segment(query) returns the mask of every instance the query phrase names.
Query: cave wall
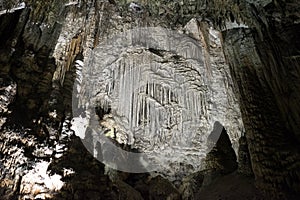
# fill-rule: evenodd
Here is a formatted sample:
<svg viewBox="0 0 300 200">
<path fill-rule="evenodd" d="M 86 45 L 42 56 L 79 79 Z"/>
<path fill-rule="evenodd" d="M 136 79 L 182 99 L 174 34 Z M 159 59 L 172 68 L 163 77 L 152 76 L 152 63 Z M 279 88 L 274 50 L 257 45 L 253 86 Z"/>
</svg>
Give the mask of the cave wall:
<svg viewBox="0 0 300 200">
<path fill-rule="evenodd" d="M 67 108 L 70 104 L 71 87 L 75 77 L 75 61 L 81 61 L 99 42 L 101 34 L 109 35 L 112 31 L 125 29 L 117 24 L 110 23 L 110 19 L 119 20 L 106 12 L 113 10 L 119 11 L 125 21 L 129 19 L 128 28 L 135 26 L 158 25 L 175 29 L 187 23 L 191 18 L 196 17 L 222 31 L 224 52 L 230 68 L 236 91 L 240 104 L 251 163 L 257 186 L 265 192 L 266 198 L 279 199 L 292 199 L 299 195 L 299 128 L 300 130 L 299 117 L 300 110 L 299 97 L 299 3 L 295 0 L 268 0 L 252 1 L 248 0 L 236 1 L 232 0 L 192 1 L 139 1 L 147 12 L 140 13 L 138 17 L 127 11 L 129 1 L 98 1 L 94 4 L 88 1 L 83 1 L 79 4 L 64 5 L 67 1 L 55 1 L 44 4 L 39 1 L 26 1 L 27 8 L 0 15 L 1 43 L 0 59 L 2 80 L 10 83 L 4 98 L 12 102 L 11 107 L 2 109 L 3 123 L 7 122 L 1 133 L 1 159 L 6 160 L 3 165 L 12 171 L 7 172 L 2 168 L 1 192 L 9 198 L 19 193 L 23 172 L 28 172 L 24 163 L 44 156 L 48 159 L 55 155 L 45 155 L 34 151 L 45 146 L 38 146 L 39 141 L 34 142 L 38 131 L 43 138 L 51 137 L 50 144 L 55 143 L 56 138 L 63 138 L 57 129 L 62 129 L 62 123 L 70 127 L 70 121 L 66 120 L 70 112 Z M 10 128 L 15 124 L 36 127 L 33 136 L 22 129 Z M 74 187 L 78 189 L 76 198 L 80 198 L 81 189 L 78 183 L 64 190 L 74 195 Z M 17 4 L 5 0 L 5 6 L 1 5 L 2 10 Z M 103 185 L 108 184 L 108 188 L 112 187 L 109 180 L 104 181 Z M 15 159 L 15 168 L 8 168 Z M 40 166 L 33 163 L 28 165 L 35 168 Z M 32 191 L 23 195 L 33 197 Z M 16 144 L 18 148 L 5 149 Z M 29 160 L 23 158 L 28 156 L 28 151 L 31 156 Z M 34 139 L 22 140 L 25 136 Z M 45 126 L 53 131 L 45 131 Z M 95 168 L 103 168 L 98 163 Z M 103 29 L 99 31 L 99 23 Z M 29 181 L 29 185 L 37 184 Z M 100 9 L 97 13 L 95 8 Z"/>
<path fill-rule="evenodd" d="M 237 29 L 226 32 L 225 41 L 227 56 L 231 58 L 236 58 L 236 60 L 230 60 L 233 77 L 239 87 L 241 102 L 241 107 L 243 115 L 243 120 L 245 124 L 246 136 L 249 148 L 252 166 L 257 182 L 261 188 L 269 194 L 273 192 L 276 197 L 279 191 L 285 191 L 288 195 L 292 192 L 290 189 L 296 191 L 299 180 L 296 175 L 299 168 L 298 158 L 299 158 L 298 142 L 294 134 L 285 126 L 286 122 L 280 114 L 279 108 L 276 104 L 275 95 L 270 90 L 263 73 L 264 67 L 256 49 L 257 48 L 249 31 L 244 29 Z M 277 77 L 272 77 L 273 81 Z"/>
<path fill-rule="evenodd" d="M 58 199 L 81 199 L 85 198 L 94 199 L 100 198 L 109 199 L 116 199 L 113 194 L 112 183 L 104 173 L 104 166 L 92 157 L 82 145 L 81 140 L 75 137 L 70 129 L 71 121 L 70 110 L 72 89 L 75 76 L 73 71 L 67 70 L 63 71 L 64 77 L 56 78 L 57 71 L 61 71 L 61 67 L 57 62 L 54 52 L 59 40 L 65 18 L 68 13 L 76 13 L 82 17 L 86 10 L 85 4 L 81 7 L 65 5 L 66 1 L 25 1 L 27 7 L 20 6 L 16 3 L 8 5 L 6 0 L 3 9 L 14 7 L 16 8 L 11 10 L 1 10 L 0 18 L 1 30 L 1 55 L 0 59 L 1 67 L 1 123 L 0 146 L 1 150 L 0 157 L 1 161 L 0 170 L 1 177 L 0 190 L 1 199 L 47 199 L 51 198 Z M 74 59 L 80 59 L 81 49 L 76 44 L 76 35 L 70 35 L 75 38 L 68 43 L 67 47 L 60 50 L 70 60 L 64 59 L 64 69 L 69 69 L 68 65 L 75 66 Z M 116 196 L 120 195 L 116 190 Z"/>
<path fill-rule="evenodd" d="M 186 25 L 189 19 L 181 19 L 181 15 L 172 12 L 166 7 L 163 11 L 163 17 L 156 13 L 158 5 L 156 3 L 150 8 L 145 5 L 142 12 L 137 12 L 128 8 L 129 4 L 125 2 L 114 3 L 97 1 L 82 1 L 78 2 L 56 1 L 44 3 L 37 1 L 26 1 L 27 8 L 14 4 L 18 9 L 5 12 L 1 15 L 3 45 L 1 51 L 2 77 L 13 80 L 7 90 L 11 92 L 4 97 L 10 100 L 4 109 L 3 118 L 4 122 L 1 135 L 1 150 L 2 172 L 1 193 L 4 199 L 21 198 L 25 199 L 42 198 L 55 198 L 59 199 L 72 198 L 78 199 L 87 198 L 115 198 L 119 195 L 123 195 L 130 186 L 120 180 L 118 172 L 108 172 L 109 176 L 118 179 L 118 184 L 114 185 L 104 173 L 103 165 L 90 157 L 80 144 L 79 138 L 73 136 L 70 121 L 72 117 L 71 106 L 73 83 L 80 80 L 80 70 L 88 60 L 92 50 L 104 39 L 115 33 L 142 26 L 177 27 L 195 42 L 200 42 L 203 52 L 200 56 L 201 66 L 206 78 L 209 76 L 212 82 L 213 88 L 202 102 L 209 101 L 206 106 L 203 102 L 204 112 L 212 112 L 226 127 L 230 133 L 230 138 L 236 151 L 238 147 L 238 140 L 243 130 L 240 114 L 236 99 L 233 94 L 228 65 L 225 63 L 219 38 L 220 32 L 210 29 L 206 22 L 200 25 L 195 19 Z M 180 163 L 175 163 L 172 170 L 184 173 L 195 171 L 195 168 L 188 169 Z M 222 103 L 217 107 L 211 103 L 217 96 Z M 178 3 L 170 3 L 170 9 L 182 9 Z M 128 54 L 129 58 L 127 64 L 138 59 L 132 54 Z M 201 166 L 196 157 L 193 164 L 197 167 Z M 157 49 L 147 52 L 155 57 Z M 157 181 L 152 181 L 143 186 L 155 185 Z M 172 189 L 170 194 L 165 190 L 166 196 L 171 195 L 177 189 Z M 152 191 L 150 195 L 154 196 L 162 191 Z M 170 64 L 181 61 L 171 59 Z M 223 114 L 227 109 L 230 113 Z M 192 159 L 187 155 L 185 159 Z M 76 160 L 83 161 L 76 164 Z M 169 181 L 162 181 L 164 185 Z M 96 189 L 98 185 L 102 186 Z"/>
<path fill-rule="evenodd" d="M 298 124 L 299 114 L 299 96 L 299 81 L 297 80 L 299 76 L 299 36 L 299 16 L 295 9 L 300 7 L 298 3 L 290 1 L 285 4 L 282 1 L 281 8 L 275 1 L 266 5 L 258 11 L 259 17 L 257 19 L 259 26 L 255 28 L 236 28 L 223 31 L 224 51 L 231 68 L 231 73 L 239 94 L 243 119 L 245 124 L 246 136 L 249 148 L 253 171 L 256 178 L 257 184 L 266 194 L 270 195 L 274 198 L 292 199 L 296 197 L 299 192 L 299 128 Z M 261 18 L 265 18 L 264 22 Z"/>
</svg>

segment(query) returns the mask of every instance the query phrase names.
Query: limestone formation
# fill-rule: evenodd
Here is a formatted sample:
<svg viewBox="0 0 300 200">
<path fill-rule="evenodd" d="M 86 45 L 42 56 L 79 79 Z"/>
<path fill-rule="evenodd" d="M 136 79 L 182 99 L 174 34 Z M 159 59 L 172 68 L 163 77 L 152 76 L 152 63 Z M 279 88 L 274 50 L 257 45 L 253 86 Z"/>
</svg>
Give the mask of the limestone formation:
<svg viewBox="0 0 300 200">
<path fill-rule="evenodd" d="M 299 148 L 300 126 L 299 62 L 300 42 L 300 3 L 296 0 L 209 0 L 136 0 L 54 0 L 50 1 L 34 0 L 2 0 L 0 7 L 0 199 L 207 199 L 211 198 L 248 199 L 297 199 L 300 195 L 300 152 Z M 116 171 L 98 161 L 114 152 L 104 148 L 109 143 L 128 152 L 122 159 L 127 160 L 130 153 L 151 152 L 146 163 L 137 157 L 137 161 L 128 164 L 146 167 L 149 160 L 164 166 L 154 172 L 135 174 Z M 218 121 L 222 126 L 219 137 L 214 134 L 214 124 Z M 106 138 L 107 143 L 96 140 L 100 133 Z"/>
</svg>

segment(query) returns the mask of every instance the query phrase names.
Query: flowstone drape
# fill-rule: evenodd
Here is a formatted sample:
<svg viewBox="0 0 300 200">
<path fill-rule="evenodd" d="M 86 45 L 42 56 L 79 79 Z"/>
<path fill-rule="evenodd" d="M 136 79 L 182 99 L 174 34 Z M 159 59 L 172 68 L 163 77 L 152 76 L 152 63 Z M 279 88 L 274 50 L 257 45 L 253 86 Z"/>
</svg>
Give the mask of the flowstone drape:
<svg viewBox="0 0 300 200">
<path fill-rule="evenodd" d="M 232 118 L 234 112 L 239 113 L 238 108 L 235 103 L 233 94 L 226 81 L 230 80 L 218 75 L 218 73 L 226 74 L 228 69 L 224 64 L 214 63 L 208 55 L 204 46 L 200 41 L 181 33 L 160 27 L 151 27 L 147 28 L 137 28 L 113 35 L 96 47 L 83 68 L 78 72 L 83 79 L 74 88 L 74 98 L 78 104 L 73 109 L 74 113 L 78 114 L 77 109 L 84 110 L 77 119 L 81 119 L 83 115 L 88 115 L 84 126 L 94 129 L 91 137 L 80 132 L 85 129 L 74 119 L 77 134 L 85 141 L 85 145 L 96 147 L 96 141 L 104 145 L 100 138 L 103 134 L 109 136 L 121 144 L 125 144 L 137 149 L 148 157 L 148 162 L 154 162 L 156 167 L 150 167 L 148 163 L 144 166 L 144 170 L 153 170 L 160 171 L 172 176 L 178 173 L 190 173 L 205 167 L 202 162 L 213 146 L 208 147 L 207 138 L 213 128 L 213 124 L 217 121 L 221 121 L 226 125 L 233 141 L 238 139 L 232 133 L 242 134 L 242 125 L 238 118 Z M 216 31 L 211 30 L 208 40 L 212 40 L 220 48 Z M 194 19 L 187 28 L 192 32 L 197 23 Z M 95 116 L 95 107 L 104 111 L 100 116 Z M 101 153 L 94 149 L 92 152 L 96 158 Z M 123 162 L 111 167 L 121 170 L 118 165 L 123 166 Z M 181 169 L 175 165 L 190 166 Z M 128 171 L 134 172 L 135 168 Z M 217 142 L 218 136 L 213 142 Z M 229 113 L 229 109 L 234 110 Z M 129 158 L 128 162 L 132 162 Z"/>
</svg>

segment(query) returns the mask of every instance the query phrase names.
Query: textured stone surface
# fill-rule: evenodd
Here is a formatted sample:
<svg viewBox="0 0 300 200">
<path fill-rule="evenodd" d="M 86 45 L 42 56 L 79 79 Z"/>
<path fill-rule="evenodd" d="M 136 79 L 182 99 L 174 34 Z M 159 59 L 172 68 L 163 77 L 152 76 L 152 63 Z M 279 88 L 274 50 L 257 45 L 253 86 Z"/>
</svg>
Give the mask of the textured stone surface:
<svg viewBox="0 0 300 200">
<path fill-rule="evenodd" d="M 192 20 L 185 29 L 189 34 L 199 38 L 198 41 L 180 33 L 160 28 L 139 28 L 114 35 L 109 40 L 102 43 L 93 51 L 93 55 L 80 73 L 82 77 L 81 88 L 78 92 L 79 102 L 79 108 L 92 112 L 92 102 L 96 102 L 94 106 L 108 112 L 100 118 L 100 135 L 112 130 L 116 136 L 116 140 L 120 143 L 129 144 L 148 155 L 150 160 L 161 165 L 163 171 L 168 170 L 173 177 L 177 173 L 188 173 L 170 166 L 180 164 L 193 166 L 195 171 L 204 167 L 201 162 L 209 150 L 206 145 L 207 138 L 213 128 L 214 122 L 221 121 L 227 129 L 237 151 L 238 139 L 242 133 L 243 127 L 240 117 L 239 108 L 232 90 L 232 83 L 229 76 L 228 67 L 225 63 L 220 44 L 219 33 L 211 28 L 207 33 L 202 33 L 196 20 Z M 208 44 L 197 45 L 202 34 L 207 34 Z M 222 131 L 219 131 L 213 141 L 215 144 Z M 99 137 L 96 133 L 93 139 L 95 143 Z M 77 133 L 83 139 L 88 136 Z M 103 153 L 95 151 L 98 155 Z M 210 49 L 206 49 L 209 44 Z"/>
<path fill-rule="evenodd" d="M 219 177 L 210 184 L 210 185 L 202 187 L 196 194 L 194 194 L 195 198 L 193 199 L 203 199 L 207 200 L 224 199 L 244 199 L 248 200 L 259 199 L 266 199 L 260 193 L 260 191 L 255 188 L 254 183 L 254 179 L 252 178 L 241 176 L 235 173 L 233 173 L 220 177 Z"/>
<path fill-rule="evenodd" d="M 149 199 L 163 199 L 178 200 L 180 199 L 180 195 L 178 191 L 165 179 L 164 179 L 159 176 L 150 181 L 149 186 L 149 192 L 150 196 Z"/>
<path fill-rule="evenodd" d="M 7 37 L 7 33 L 12 30 L 15 34 L 8 40 L 8 44 L 17 49 L 10 61 L 4 59 L 3 63 L 9 67 L 5 70 L 11 71 L 15 81 L 19 87 L 17 91 L 15 105 L 12 113 L 9 117 L 10 123 L 4 126 L 10 126 L 17 122 L 21 125 L 36 126 L 27 130 L 32 133 L 32 142 L 27 144 L 27 139 L 22 146 L 26 151 L 18 151 L 16 160 L 46 159 L 39 162 L 27 161 L 31 163 L 27 171 L 21 167 L 16 175 L 4 175 L 11 182 L 10 187 L 17 185 L 12 188 L 3 190 L 3 194 L 10 198 L 20 190 L 20 194 L 25 198 L 68 198 L 72 196 L 76 199 L 83 198 L 84 191 L 88 191 L 85 197 L 93 199 L 100 194 L 96 192 L 88 192 L 94 190 L 90 185 L 109 185 L 103 190 L 108 191 L 112 190 L 110 182 L 105 175 L 100 174 L 104 172 L 95 170 L 92 176 L 99 176 L 103 182 L 90 183 L 90 175 L 85 174 L 84 166 L 89 169 L 93 168 L 87 164 L 77 168 L 70 157 L 67 162 L 61 162 L 68 155 L 80 159 L 78 154 L 69 155 L 69 151 L 80 151 L 80 145 L 70 146 L 75 139 L 70 139 L 69 120 L 65 121 L 70 111 L 70 103 L 74 80 L 80 81 L 80 77 L 75 78 L 75 73 L 84 66 L 84 62 L 89 56 L 92 49 L 102 40 L 106 37 L 121 30 L 128 30 L 144 21 L 136 18 L 129 11 L 123 10 L 124 17 L 120 17 L 115 7 L 107 3 L 98 2 L 88 10 L 75 6 L 79 4 L 67 4 L 58 19 L 65 15 L 65 23 L 53 21 L 53 18 L 48 18 L 43 22 L 40 18 L 40 12 L 31 13 L 26 9 L 7 15 L 3 15 L 5 23 L 13 18 L 21 24 L 3 31 L 3 36 Z M 215 118 L 204 120 L 203 128 L 209 132 L 212 125 L 209 121 L 220 120 L 227 126 L 231 133 L 231 138 L 237 150 L 237 141 L 243 129 L 238 107 L 231 88 L 230 77 L 222 75 L 229 73 L 222 54 L 218 32 L 213 30 L 208 30 L 204 23 L 203 34 L 198 23 L 195 19 L 180 29 L 185 33 L 185 41 L 178 42 L 192 41 L 200 44 L 199 49 L 198 62 L 202 76 L 197 87 L 203 88 L 207 87 L 209 80 L 214 90 L 204 91 L 203 99 L 199 98 L 195 103 L 200 105 L 198 115 L 202 114 L 206 118 Z M 187 156 L 183 154 L 182 160 L 174 163 L 167 161 L 172 164 L 166 174 L 180 180 L 183 174 L 192 172 L 200 168 L 200 158 L 194 155 L 193 151 L 197 152 L 197 144 Z M 157 49 L 153 48 L 147 52 L 152 57 L 156 56 L 159 64 L 168 61 L 163 67 L 167 67 L 185 71 L 188 61 L 183 60 L 175 53 L 171 53 L 163 46 L 158 52 L 162 51 L 162 55 L 157 55 Z M 9 133 L 14 132 L 18 141 L 22 134 L 26 135 L 21 129 L 10 129 L 10 131 L 2 135 L 3 140 L 7 140 Z M 195 69 L 194 73 L 184 72 L 191 86 L 198 83 L 193 77 L 200 73 Z M 155 17 L 148 24 L 167 26 L 163 21 Z M 152 146 L 156 148 L 161 144 L 151 139 L 147 142 L 153 142 Z M 142 147 L 147 141 L 139 137 L 140 143 L 137 147 Z M 107 20 L 108 12 L 114 13 L 112 17 L 115 21 Z M 2 157 L 9 162 L 12 158 L 10 154 Z M 223 112 L 234 107 L 234 111 L 229 114 Z M 117 187 L 125 187 L 125 183 L 116 183 Z M 12 53 L 4 51 L 3 59 Z M 212 102 L 207 100 L 219 98 L 220 102 Z M 128 61 L 135 61 L 130 52 Z M 24 42 L 19 46 L 19 37 L 23 38 Z M 178 194 L 172 195 L 168 198 L 179 198 Z M 13 43 L 9 43 L 9 41 L 17 41 L 17 46 Z M 94 11 L 99 7 L 102 13 Z M 184 59 L 184 52 L 178 52 Z M 38 2 L 32 6 L 40 7 Z M 39 144 L 46 139 L 46 144 Z M 118 194 L 111 193 L 111 198 Z M 50 4 L 51 9 L 57 9 Z M 54 73 L 54 63 L 57 68 Z M 82 185 L 77 184 L 80 179 Z M 207 111 L 212 113 L 206 116 Z M 125 192 L 121 189 L 119 194 Z M 13 170 L 19 165 L 14 165 Z M 125 22 L 129 19 L 133 22 Z M 167 141 L 161 141 L 162 145 Z M 181 66 L 176 62 L 184 64 Z M 219 107 L 214 106 L 219 103 Z M 40 176 L 36 177 L 31 174 Z"/>
<path fill-rule="evenodd" d="M 144 189 L 138 190 L 134 181 L 122 179 L 122 183 L 114 185 L 104 173 L 103 166 L 85 151 L 78 138 L 70 136 L 71 102 L 73 81 L 81 81 L 77 74 L 84 65 L 93 48 L 100 44 L 107 36 L 139 26 L 159 26 L 172 29 L 191 36 L 200 41 L 207 70 L 212 72 L 212 77 L 226 78 L 225 84 L 218 81 L 212 82 L 213 86 L 222 88 L 228 83 L 231 88 L 230 76 L 227 69 L 218 69 L 218 66 L 225 66 L 221 48 L 222 42 L 241 109 L 245 129 L 238 132 L 231 131 L 232 125 L 230 116 L 226 116 L 224 121 L 220 121 L 227 131 L 234 149 L 238 150 L 238 139 L 241 133 L 245 132 L 248 147 L 244 149 L 244 143 L 240 146 L 239 169 L 241 173 L 249 172 L 251 163 L 257 187 L 267 196 L 263 199 L 296 199 L 300 192 L 299 183 L 299 90 L 299 5 L 298 0 L 261 0 L 257 1 L 243 0 L 239 1 L 227 0 L 195 1 L 141 0 L 132 5 L 128 0 L 111 1 L 41 1 L 25 0 L 26 8 L 12 0 L 1 1 L 0 27 L 1 121 L 0 149 L 1 171 L 0 195 L 5 199 L 44 198 L 50 196 L 59 199 L 117 199 L 123 195 L 117 187 L 136 189 L 145 200 L 149 198 L 146 183 Z M 209 26 L 222 30 L 223 39 L 218 41 L 215 30 L 209 30 Z M 188 198 L 195 184 L 189 184 L 182 192 Z M 243 194 L 236 192 L 237 196 L 226 194 L 220 197 L 240 199 Z M 51 179 L 64 184 L 60 191 L 56 191 L 61 185 L 52 185 Z M 193 17 L 205 22 L 195 26 L 193 21 L 189 22 Z M 204 192 L 199 193 L 202 199 L 210 196 Z M 231 185 L 229 181 L 221 179 L 220 183 Z M 220 192 L 210 198 L 219 198 Z M 33 174 L 41 174 L 32 180 Z M 133 192 L 138 199 L 139 193 Z M 247 157 L 249 149 L 250 163 Z M 229 190 L 230 194 L 237 190 Z M 229 105 L 236 101 L 230 100 Z M 66 155 L 72 155 L 70 160 Z M 49 170 L 44 169 L 49 165 Z M 181 180 L 176 180 L 179 185 Z"/>
<path fill-rule="evenodd" d="M 269 89 L 268 81 L 263 82 L 263 80 L 270 80 L 265 72 L 264 61 L 259 56 L 258 48 L 254 42 L 249 30 L 241 29 L 235 29 L 228 33 L 225 38 L 226 51 L 227 56 L 237 58 L 235 61 L 231 59 L 232 72 L 239 87 L 239 91 L 241 95 L 241 107 L 244 114 L 243 120 L 245 124 L 246 136 L 248 142 L 253 171 L 258 183 L 268 194 L 272 193 L 278 197 L 280 196 L 279 191 L 283 191 L 282 196 L 289 195 L 298 190 L 297 186 L 300 179 L 291 174 L 297 174 L 299 167 L 299 152 L 297 142 L 296 135 L 291 132 L 285 124 L 281 114 L 279 114 L 282 107 L 277 105 L 276 100 L 278 94 L 271 92 Z M 273 83 L 277 86 L 278 76 L 271 76 L 276 78 Z M 279 197 L 282 198 L 293 198 L 291 197 Z M 271 141 L 273 142 L 267 143 L 264 141 Z M 285 171 L 288 167 L 289 171 Z M 284 85 L 280 84 L 280 87 Z"/>
<path fill-rule="evenodd" d="M 206 165 L 205 169 L 211 171 L 222 174 L 227 174 L 232 172 L 236 170 L 237 168 L 237 158 L 233 149 L 229 138 L 226 131 L 222 125 L 218 122 L 215 122 L 213 131 L 210 134 L 208 138 L 209 144 L 207 145 L 214 145 L 214 146 L 210 152 L 206 155 Z M 210 141 L 213 141 L 216 136 L 216 134 L 220 131 L 221 133 L 215 145 L 214 143 L 210 144 Z"/>
<path fill-rule="evenodd" d="M 249 176 L 253 176 L 254 175 L 253 172 L 252 167 L 250 154 L 249 152 L 247 140 L 245 136 L 242 136 L 239 141 L 239 145 L 238 160 L 238 172 L 243 175 Z"/>
</svg>

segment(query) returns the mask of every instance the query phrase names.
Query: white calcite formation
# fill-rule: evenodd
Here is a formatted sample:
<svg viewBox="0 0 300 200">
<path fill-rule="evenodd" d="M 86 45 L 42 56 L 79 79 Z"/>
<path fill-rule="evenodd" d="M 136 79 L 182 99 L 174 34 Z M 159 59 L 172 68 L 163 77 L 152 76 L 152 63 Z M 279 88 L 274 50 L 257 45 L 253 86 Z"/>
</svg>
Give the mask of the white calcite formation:
<svg viewBox="0 0 300 200">
<path fill-rule="evenodd" d="M 98 45 L 93 51 L 85 65 L 80 72 L 76 71 L 81 77 L 79 82 L 74 87 L 74 97 L 79 98 L 78 108 L 85 110 L 82 114 L 74 119 L 73 127 L 77 130 L 76 134 L 86 139 L 84 143 L 95 147 L 92 152 L 96 158 L 106 150 L 95 149 L 98 141 L 103 147 L 109 140 L 103 140 L 103 135 L 109 136 L 119 143 L 130 145 L 146 155 L 150 162 L 155 163 L 155 168 L 149 163 L 144 164 L 145 169 L 160 171 L 167 175 L 173 176 L 179 173 L 189 173 L 203 168 L 203 161 L 212 146 L 208 149 L 207 138 L 211 134 L 215 122 L 219 121 L 227 130 L 234 148 L 237 152 L 239 138 L 243 132 L 243 126 L 237 101 L 234 95 L 228 67 L 225 62 L 221 47 L 219 32 L 209 28 L 206 32 L 201 32 L 196 20 L 191 20 L 181 33 L 159 27 L 151 28 L 138 28 L 117 33 Z M 75 123 L 81 121 L 87 116 L 91 129 L 95 129 L 92 135 L 92 140 L 82 132 L 88 127 L 86 122 L 82 128 L 80 123 Z M 102 109 L 102 116 L 96 116 L 95 108 Z M 124 163 L 115 163 L 111 167 L 118 169 L 123 169 L 116 165 Z M 133 172 L 135 167 L 127 170 Z M 213 142 L 217 142 L 217 136 Z M 132 162 L 129 158 L 126 162 Z"/>
</svg>

